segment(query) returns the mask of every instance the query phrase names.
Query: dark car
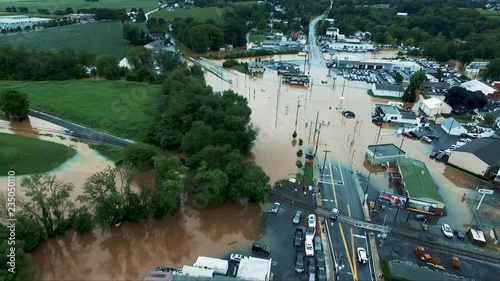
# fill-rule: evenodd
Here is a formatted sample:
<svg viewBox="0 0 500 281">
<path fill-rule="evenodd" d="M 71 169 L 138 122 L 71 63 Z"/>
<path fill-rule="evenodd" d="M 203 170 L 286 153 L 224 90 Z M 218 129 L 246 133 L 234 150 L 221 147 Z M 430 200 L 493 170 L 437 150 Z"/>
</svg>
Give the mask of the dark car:
<svg viewBox="0 0 500 281">
<path fill-rule="evenodd" d="M 320 251 L 316 252 L 316 261 L 318 269 L 318 270 L 322 269 L 326 270 L 326 265 L 324 253 L 323 251 Z"/>
<path fill-rule="evenodd" d="M 413 135 L 407 132 L 403 132 L 402 135 L 408 138 L 413 139 L 414 138 Z"/>
<path fill-rule="evenodd" d="M 454 230 L 453 231 L 454 234 L 458 239 L 463 240 L 465 239 L 465 235 L 464 232 L 463 232 L 459 230 L 456 229 Z"/>
<path fill-rule="evenodd" d="M 318 269 L 317 280 L 320 281 L 325 281 L 327 280 L 326 271 L 325 269 Z"/>
<path fill-rule="evenodd" d="M 343 112 L 342 111 L 343 116 L 347 118 L 355 118 L 355 113 L 351 111 L 347 110 Z"/>
<path fill-rule="evenodd" d="M 314 241 L 314 250 L 317 251 L 321 251 L 322 249 L 322 244 L 321 237 L 317 236 L 315 236 Z"/>
<path fill-rule="evenodd" d="M 432 160 L 433 159 L 440 153 L 437 151 L 432 151 L 429 156 Z"/>
<path fill-rule="evenodd" d="M 305 232 L 306 232 L 304 227 L 297 227 L 295 231 L 294 240 L 294 246 L 297 247 L 301 247 L 305 236 Z"/>
<path fill-rule="evenodd" d="M 460 136 L 460 138 L 467 138 L 474 139 L 477 138 L 472 135 L 470 135 L 466 133 L 461 133 Z"/>
<path fill-rule="evenodd" d="M 425 126 L 427 127 L 423 127 L 430 132 L 434 132 L 433 131 L 432 127 L 428 126 Z"/>
<path fill-rule="evenodd" d="M 412 131 L 408 133 L 411 134 L 414 138 L 419 139 L 421 139 L 422 135 L 420 132 L 415 131 Z"/>
<path fill-rule="evenodd" d="M 416 220 L 425 221 L 425 220 L 429 221 L 432 219 L 428 216 L 423 214 L 416 214 L 415 217 Z"/>
<path fill-rule="evenodd" d="M 434 141 L 440 140 L 439 139 L 439 137 L 435 135 L 427 135 L 428 138 Z"/>
<path fill-rule="evenodd" d="M 252 251 L 263 254 L 268 255 L 271 253 L 271 248 L 268 246 L 264 244 L 260 243 L 253 243 L 252 247 Z"/>
<path fill-rule="evenodd" d="M 316 263 L 315 259 L 311 257 L 312 258 L 308 258 L 308 273 L 311 274 L 311 273 L 315 274 L 316 272 Z"/>
<path fill-rule="evenodd" d="M 297 251 L 296 255 L 295 270 L 298 273 L 303 273 L 305 269 L 304 266 L 304 252 L 300 251 Z"/>
</svg>

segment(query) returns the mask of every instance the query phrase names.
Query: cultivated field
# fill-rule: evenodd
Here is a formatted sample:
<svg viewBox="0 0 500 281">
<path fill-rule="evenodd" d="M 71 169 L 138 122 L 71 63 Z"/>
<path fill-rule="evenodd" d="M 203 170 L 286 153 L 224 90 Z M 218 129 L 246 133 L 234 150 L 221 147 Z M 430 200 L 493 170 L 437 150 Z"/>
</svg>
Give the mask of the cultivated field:
<svg viewBox="0 0 500 281">
<path fill-rule="evenodd" d="M 86 9 L 94 7 L 99 8 L 113 8 L 120 9 L 125 8 L 128 12 L 132 7 L 138 8 L 142 7 L 144 11 L 148 11 L 158 7 L 158 0 L 104 0 L 96 2 L 87 2 L 84 0 L 31 0 L 28 1 L 24 0 L 0 0 L 0 10 L 5 12 L 5 8 L 13 6 L 18 7 L 27 7 L 29 12 L 35 12 L 39 9 L 49 9 L 52 13 L 56 10 L 64 10 L 68 7 L 72 7 L 75 12 L 79 9 Z"/>
<path fill-rule="evenodd" d="M 67 48 L 73 49 L 76 51 L 87 49 L 87 51 L 96 55 L 104 55 L 102 54 L 112 55 L 120 59 L 124 58 L 128 44 L 128 42 L 122 38 L 122 26 L 121 22 L 97 22 L 95 23 L 78 24 L 62 27 L 52 28 L 36 31 L 17 33 L 6 35 L 0 35 L 0 45 L 18 45 L 29 49 L 42 50 L 49 50 L 53 49 L 60 50 Z"/>
<path fill-rule="evenodd" d="M 16 175 L 22 175 L 27 174 L 47 172 L 56 168 L 71 158 L 76 154 L 75 150 L 69 147 L 59 144 L 26 137 L 2 133 L 0 133 L 0 174 L 4 176 L 9 171 L 15 171 Z"/>
<path fill-rule="evenodd" d="M 124 81 L 90 80 L 71 80 L 69 81 L 48 81 L 36 82 L 14 81 L 0 81 L 0 89 L 16 89 L 29 95 L 31 108 L 45 112 L 76 123 L 122 137 L 139 141 L 144 139 L 148 128 L 152 124 L 153 118 L 160 100 L 160 86 Z"/>
<path fill-rule="evenodd" d="M 174 20 L 174 18 L 184 18 L 191 17 L 195 20 L 199 22 L 204 22 L 208 19 L 212 19 L 219 23 L 223 22 L 222 21 L 222 9 L 217 7 L 208 7 L 204 8 L 179 9 L 172 11 L 160 10 L 154 13 L 149 17 L 159 18 L 163 18 L 170 21 Z"/>
<path fill-rule="evenodd" d="M 496 19 L 500 19 L 500 11 L 493 11 L 489 10 L 477 9 L 477 10 L 479 13 L 491 18 Z"/>
</svg>

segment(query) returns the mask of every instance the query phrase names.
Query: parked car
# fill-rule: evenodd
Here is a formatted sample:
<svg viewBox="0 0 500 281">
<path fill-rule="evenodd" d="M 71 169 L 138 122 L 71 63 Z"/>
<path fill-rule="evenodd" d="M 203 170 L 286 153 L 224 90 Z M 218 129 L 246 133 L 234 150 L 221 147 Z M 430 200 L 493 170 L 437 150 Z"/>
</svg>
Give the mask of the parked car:
<svg viewBox="0 0 500 281">
<path fill-rule="evenodd" d="M 412 139 L 414 138 L 413 135 L 407 132 L 403 132 L 402 135 L 405 137 Z"/>
<path fill-rule="evenodd" d="M 447 224 L 443 224 L 441 228 L 442 231 L 445 236 L 445 237 L 449 238 L 453 238 L 454 237 L 451 227 Z"/>
<path fill-rule="evenodd" d="M 429 156 L 432 160 L 433 159 L 440 153 L 437 151 L 432 151 Z"/>
<path fill-rule="evenodd" d="M 256 243 L 258 242 L 254 243 L 253 243 L 252 247 L 252 251 L 263 254 L 268 255 L 271 253 L 271 248 L 267 245 L 260 243 Z"/>
<path fill-rule="evenodd" d="M 296 213 L 295 214 L 292 222 L 295 224 L 299 224 L 302 214 L 302 212 L 300 211 L 296 211 Z"/>
<path fill-rule="evenodd" d="M 428 135 L 426 136 L 432 140 L 436 141 L 439 140 L 439 137 L 435 135 Z"/>
<path fill-rule="evenodd" d="M 308 281 L 316 281 L 316 277 L 315 273 L 309 273 L 309 276 Z"/>
<path fill-rule="evenodd" d="M 423 127 L 430 132 L 433 132 L 433 130 L 431 126 L 425 126 L 427 127 Z"/>
<path fill-rule="evenodd" d="M 319 270 L 318 268 L 317 280 L 320 281 L 326 281 L 327 279 L 326 273 L 326 269 L 322 268 L 320 268 Z"/>
<path fill-rule="evenodd" d="M 308 227 L 311 227 L 316 228 L 316 216 L 314 214 L 310 214 L 308 217 Z"/>
<path fill-rule="evenodd" d="M 431 139 L 426 136 L 422 136 L 421 139 L 421 141 L 426 143 L 430 143 L 433 141 Z"/>
<path fill-rule="evenodd" d="M 423 135 L 419 132 L 415 131 L 412 131 L 408 133 L 411 134 L 414 138 L 419 139 L 421 139 Z"/>
<path fill-rule="evenodd" d="M 464 232 L 463 232 L 459 230 L 456 229 L 454 230 L 453 231 L 454 234 L 458 239 L 463 240 L 465 239 L 465 235 Z"/>
<path fill-rule="evenodd" d="M 304 253 L 301 251 L 297 251 L 296 254 L 295 271 L 298 273 L 303 273 L 305 269 L 304 268 Z"/>
<path fill-rule="evenodd" d="M 280 207 L 280 203 L 276 203 L 278 202 L 274 203 L 272 208 L 271 211 L 273 213 L 277 214 L 279 211 Z"/>
<path fill-rule="evenodd" d="M 425 221 L 425 220 L 430 221 L 431 219 L 430 217 L 424 214 L 416 214 L 415 217 L 416 220 Z"/>
<path fill-rule="evenodd" d="M 351 111 L 347 110 L 345 111 L 342 112 L 342 113 L 344 117 L 349 118 L 355 118 L 355 113 Z"/>
<path fill-rule="evenodd" d="M 362 264 L 364 265 L 368 262 L 366 250 L 363 248 L 362 247 L 358 247 L 357 250 L 358 261 Z"/>
<path fill-rule="evenodd" d="M 324 269 L 322 270 L 326 270 L 326 265 L 324 253 L 323 251 L 318 251 L 316 254 L 316 261 L 318 269 L 319 270 Z"/>
<path fill-rule="evenodd" d="M 322 249 L 322 244 L 321 237 L 317 236 L 315 236 L 314 239 L 314 250 L 317 251 L 321 251 Z"/>
<path fill-rule="evenodd" d="M 315 235 L 316 228 L 314 227 L 309 227 L 306 232 L 305 239 L 306 240 L 313 240 Z"/>
<path fill-rule="evenodd" d="M 308 258 L 308 272 L 309 274 L 314 273 L 316 273 L 316 262 L 314 258 L 313 257 L 309 257 L 311 258 Z"/>
<path fill-rule="evenodd" d="M 339 209 L 335 208 L 333 208 L 330 212 L 329 217 L 331 218 L 329 219 L 336 220 L 337 220 L 338 217 L 340 212 Z"/>
<path fill-rule="evenodd" d="M 305 252 L 306 256 L 314 256 L 314 250 L 313 241 L 311 240 L 306 240 L 305 245 Z"/>
<path fill-rule="evenodd" d="M 294 246 L 297 247 L 301 247 L 302 245 L 302 243 L 305 237 L 305 228 L 303 227 L 297 227 L 295 231 L 294 238 Z"/>
<path fill-rule="evenodd" d="M 234 253 L 230 255 L 230 260 L 235 262 L 239 262 L 244 258 L 246 257 L 240 254 L 239 254 Z"/>
</svg>

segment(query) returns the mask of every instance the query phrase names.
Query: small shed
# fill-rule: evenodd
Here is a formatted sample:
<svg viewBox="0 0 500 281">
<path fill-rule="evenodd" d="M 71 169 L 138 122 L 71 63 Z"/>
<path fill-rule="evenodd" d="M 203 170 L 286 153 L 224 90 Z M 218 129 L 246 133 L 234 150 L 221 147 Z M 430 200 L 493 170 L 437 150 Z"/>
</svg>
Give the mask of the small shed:
<svg viewBox="0 0 500 281">
<path fill-rule="evenodd" d="M 470 228 L 469 228 L 467 232 L 467 236 L 470 242 L 475 245 L 482 247 L 486 246 L 486 240 L 482 231 Z"/>
</svg>

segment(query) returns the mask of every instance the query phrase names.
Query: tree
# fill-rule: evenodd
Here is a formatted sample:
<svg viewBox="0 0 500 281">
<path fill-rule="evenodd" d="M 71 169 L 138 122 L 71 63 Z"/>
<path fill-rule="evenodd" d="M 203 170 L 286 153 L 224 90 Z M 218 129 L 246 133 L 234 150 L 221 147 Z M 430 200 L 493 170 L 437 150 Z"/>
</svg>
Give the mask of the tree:
<svg viewBox="0 0 500 281">
<path fill-rule="evenodd" d="M 135 19 L 136 19 L 136 22 L 144 22 L 146 21 L 146 17 L 144 12 L 142 8 L 139 8 Z"/>
<path fill-rule="evenodd" d="M 97 72 L 99 76 L 104 77 L 109 80 L 116 80 L 120 78 L 120 73 L 119 62 L 117 58 L 113 56 L 107 55 L 102 55 L 97 58 L 96 62 Z"/>
<path fill-rule="evenodd" d="M 398 71 L 395 76 L 395 81 L 399 83 L 402 83 L 403 81 L 403 77 Z"/>
<path fill-rule="evenodd" d="M 297 132 L 295 130 L 292 135 L 292 137 L 294 140 L 297 136 Z"/>
<path fill-rule="evenodd" d="M 50 238 L 56 234 L 63 234 L 67 229 L 68 225 L 66 218 L 74 204 L 70 199 L 70 195 L 74 188 L 73 184 L 60 182 L 55 177 L 46 173 L 44 174 L 36 174 L 26 177 L 21 180 L 21 186 L 25 193 L 28 200 L 20 200 L 20 206 L 29 216 L 32 219 L 39 224 L 45 236 Z"/>
<path fill-rule="evenodd" d="M 124 161 L 131 163 L 133 167 L 143 170 L 148 170 L 154 167 L 154 158 L 157 154 L 157 148 L 151 145 L 142 143 L 136 143 L 128 145 L 125 149 Z"/>
<path fill-rule="evenodd" d="M 207 206 L 220 204 L 226 201 L 226 195 L 229 182 L 228 176 L 224 172 L 219 169 L 210 169 L 206 163 L 203 161 L 201 166 L 196 172 L 194 179 L 196 183 L 195 196 L 196 202 L 202 207 L 207 207 Z"/>
<path fill-rule="evenodd" d="M 65 14 L 73 14 L 74 12 L 74 10 L 70 7 L 66 7 L 65 12 Z"/>
<path fill-rule="evenodd" d="M 303 164 L 301 160 L 297 160 L 296 163 L 297 168 L 300 169 L 303 167 Z"/>
<path fill-rule="evenodd" d="M 221 46 L 224 42 L 224 35 L 222 31 L 217 27 L 210 24 L 199 24 L 201 25 L 196 25 L 190 28 L 187 33 L 187 39 L 186 37 L 187 44 L 190 48 L 197 52 L 204 52 L 208 49 L 215 48 Z"/>
<path fill-rule="evenodd" d="M 298 158 L 299 157 L 302 157 L 303 153 L 302 149 L 299 149 L 296 154 Z"/>
<path fill-rule="evenodd" d="M 410 84 L 406 89 L 402 97 L 402 101 L 412 103 L 416 101 L 416 91 L 412 84 Z"/>
<path fill-rule="evenodd" d="M 484 118 L 484 123 L 490 125 L 491 125 L 495 124 L 496 120 L 495 116 L 491 113 L 487 113 Z"/>
<path fill-rule="evenodd" d="M 0 250 L 3 254 L 0 258 L 1 265 L 0 266 L 0 280 L 13 281 L 33 280 L 35 276 L 35 270 L 29 268 L 31 261 L 30 255 L 25 252 L 27 252 L 24 248 L 25 243 L 18 235 L 17 228 L 11 229 L 8 228 L 9 224 L 6 226 L 2 224 L 0 226 Z M 12 231 L 16 231 L 16 240 L 10 240 L 11 234 Z M 19 228 L 19 222 L 14 225 Z M 14 257 L 14 262 L 11 261 L 11 257 Z"/>
<path fill-rule="evenodd" d="M 85 207 L 80 207 L 80 208 L 71 210 L 70 215 L 71 224 L 75 230 L 78 235 L 84 234 L 88 232 L 92 229 L 92 216 Z"/>
<path fill-rule="evenodd" d="M 204 122 L 200 121 L 193 122 L 191 130 L 187 133 L 185 135 L 182 140 L 182 151 L 188 155 L 192 155 L 201 150 L 209 144 L 213 133 L 213 129 L 205 124 Z"/>
<path fill-rule="evenodd" d="M 421 70 L 417 71 L 411 75 L 410 79 L 410 83 L 415 90 L 420 88 L 425 80 L 426 80 L 426 75 L 425 71 Z"/>
<path fill-rule="evenodd" d="M 486 80 L 500 80 L 500 58 L 493 59 L 495 60 L 490 61 L 483 74 L 483 78 Z"/>
<path fill-rule="evenodd" d="M 434 75 L 440 82 L 443 77 L 443 70 L 442 72 L 441 68 L 438 68 L 435 75 Z"/>
<path fill-rule="evenodd" d="M 11 89 L 0 92 L 0 109 L 5 112 L 6 115 L 18 116 L 22 119 L 26 118 L 28 114 L 29 108 L 29 100 L 27 94 Z"/>
<path fill-rule="evenodd" d="M 127 59 L 132 66 L 136 69 L 140 68 L 142 66 L 147 66 L 149 69 L 152 65 L 152 55 L 151 50 L 146 48 L 141 47 L 139 48 L 130 48 L 126 55 Z"/>
<path fill-rule="evenodd" d="M 304 145 L 303 144 L 303 139 L 299 139 L 298 144 L 300 146 Z"/>
<path fill-rule="evenodd" d="M 78 63 L 83 66 L 87 66 L 87 67 L 91 66 L 95 63 L 96 59 L 96 57 L 95 55 L 90 53 L 86 50 L 84 49 L 85 50 L 80 50 L 78 54 Z"/>
</svg>

